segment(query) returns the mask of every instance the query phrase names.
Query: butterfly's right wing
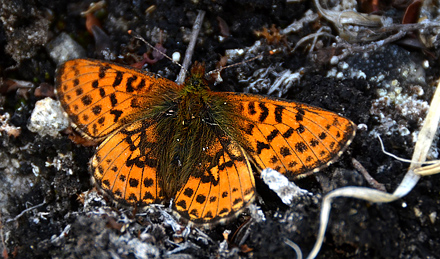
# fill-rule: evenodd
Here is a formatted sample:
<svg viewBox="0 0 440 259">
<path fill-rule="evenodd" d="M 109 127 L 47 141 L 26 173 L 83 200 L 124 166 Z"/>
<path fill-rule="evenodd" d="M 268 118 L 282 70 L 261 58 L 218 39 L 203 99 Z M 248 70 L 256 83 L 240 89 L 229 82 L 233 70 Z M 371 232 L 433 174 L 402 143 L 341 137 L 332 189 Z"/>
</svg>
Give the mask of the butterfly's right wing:
<svg viewBox="0 0 440 259">
<path fill-rule="evenodd" d="M 117 65 L 113 63 L 96 60 L 82 59 L 74 59 L 66 62 L 58 68 L 56 79 L 56 93 L 61 103 L 61 105 L 71 119 L 74 125 L 84 136 L 97 141 L 101 140 L 116 130 L 144 116 L 148 109 L 161 94 L 163 92 L 171 92 L 179 87 L 176 83 L 149 73 L 127 66 Z"/>
<path fill-rule="evenodd" d="M 234 108 L 233 116 L 237 126 L 240 130 L 242 139 L 241 143 L 259 169 L 272 168 L 292 179 L 316 172 L 337 160 L 354 138 L 356 126 L 352 121 L 333 112 L 309 105 L 296 102 L 249 94 L 223 93 L 215 93 L 226 99 Z"/>
</svg>

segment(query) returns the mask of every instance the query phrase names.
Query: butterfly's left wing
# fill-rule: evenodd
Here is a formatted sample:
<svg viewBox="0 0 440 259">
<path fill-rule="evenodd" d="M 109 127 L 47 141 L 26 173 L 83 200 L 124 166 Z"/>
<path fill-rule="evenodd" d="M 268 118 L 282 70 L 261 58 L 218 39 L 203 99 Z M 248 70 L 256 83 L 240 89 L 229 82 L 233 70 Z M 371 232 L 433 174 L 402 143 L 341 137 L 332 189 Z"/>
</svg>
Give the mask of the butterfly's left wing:
<svg viewBox="0 0 440 259">
<path fill-rule="evenodd" d="M 159 203 L 165 199 L 164 193 L 160 184 L 161 180 L 158 173 L 158 161 L 159 157 L 158 148 L 158 134 L 156 128 L 157 122 L 151 119 L 143 119 L 135 122 L 114 133 L 104 140 L 98 147 L 96 153 L 92 159 L 90 165 L 94 180 L 98 187 L 104 191 L 116 201 L 122 204 L 142 206 L 154 203 Z"/>
<path fill-rule="evenodd" d="M 253 201 L 255 194 L 255 187 L 254 178 L 249 161 L 241 147 L 234 141 L 226 137 L 219 137 L 207 148 L 201 163 L 201 168 L 205 168 L 202 174 L 191 174 L 188 180 L 184 185 L 177 193 L 174 200 L 173 209 L 178 212 L 179 216 L 194 223 L 207 226 L 218 223 L 222 223 L 233 217 L 244 209 L 249 203 Z"/>
<path fill-rule="evenodd" d="M 342 153 L 351 142 L 355 134 L 355 124 L 348 119 L 323 109 L 300 103 L 284 100 L 248 94 L 224 93 L 216 93 L 226 99 L 234 108 L 233 115 L 241 134 L 238 139 L 242 138 L 241 144 L 259 169 L 270 168 L 277 170 L 292 179 L 316 172 L 338 159 Z"/>
</svg>

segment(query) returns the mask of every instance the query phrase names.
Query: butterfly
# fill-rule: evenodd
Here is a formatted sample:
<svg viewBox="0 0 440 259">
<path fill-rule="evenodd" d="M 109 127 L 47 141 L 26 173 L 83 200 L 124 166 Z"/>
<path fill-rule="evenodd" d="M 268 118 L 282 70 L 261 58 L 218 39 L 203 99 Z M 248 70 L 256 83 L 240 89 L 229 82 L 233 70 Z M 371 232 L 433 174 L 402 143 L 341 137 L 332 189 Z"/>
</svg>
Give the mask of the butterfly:
<svg viewBox="0 0 440 259">
<path fill-rule="evenodd" d="M 185 82 L 181 85 L 152 73 L 125 66 L 103 61 L 87 59 L 74 59 L 66 62 L 58 68 L 56 79 L 56 94 L 64 110 L 69 116 L 75 129 L 86 138 L 100 143 L 89 165 L 96 185 L 117 202 L 128 205 L 141 206 L 173 200 L 172 207 L 179 217 L 198 225 L 212 225 L 233 218 L 254 200 L 256 194 L 252 164 L 258 169 L 273 168 L 292 180 L 318 171 L 336 160 L 351 142 L 355 134 L 355 124 L 348 119 L 323 109 L 293 101 L 250 94 L 211 91 L 204 77 L 204 65 L 195 64 Z"/>
</svg>

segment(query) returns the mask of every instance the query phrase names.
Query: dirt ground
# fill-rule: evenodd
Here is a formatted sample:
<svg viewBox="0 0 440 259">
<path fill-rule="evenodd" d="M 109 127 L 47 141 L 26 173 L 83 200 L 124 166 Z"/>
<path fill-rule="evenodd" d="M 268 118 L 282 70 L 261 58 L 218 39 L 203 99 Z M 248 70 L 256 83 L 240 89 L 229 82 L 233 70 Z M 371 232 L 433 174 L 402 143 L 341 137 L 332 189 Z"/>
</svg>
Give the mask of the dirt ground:
<svg viewBox="0 0 440 259">
<path fill-rule="evenodd" d="M 284 241 L 289 240 L 299 245 L 305 257 L 311 251 L 317 236 L 322 198 L 330 191 L 345 186 L 370 186 L 354 166 L 351 159 L 356 159 L 391 194 L 399 184 L 410 165 L 383 154 L 375 134 L 380 134 L 388 152 L 409 160 L 440 75 L 439 69 L 437 33 L 427 37 L 420 36 L 427 31 L 408 32 L 405 37 L 376 47 L 351 49 L 347 46 L 365 46 L 371 42 L 364 39 L 342 45 L 334 36 L 341 36 L 337 27 L 320 15 L 312 1 L 291 2 L 277 1 L 218 0 L 180 1 L 105 1 L 105 5 L 95 11 L 89 20 L 102 30 L 88 32 L 82 12 L 88 9 L 91 1 L 0 1 L 0 28 L 0 84 L 0 163 L 1 249 L 4 258 L 295 258 L 295 251 Z M 223 82 L 212 86 L 212 90 L 267 94 L 313 105 L 338 113 L 358 124 L 357 134 L 350 146 L 337 163 L 311 176 L 295 181 L 297 185 L 309 191 L 312 195 L 295 197 L 293 206 L 288 206 L 256 176 L 258 197 L 253 206 L 227 225 L 219 225 L 209 230 L 185 227 L 174 219 L 167 205 L 133 209 L 116 207 L 92 186 L 88 163 L 94 152 L 94 148 L 75 144 L 69 138 L 68 130 L 59 128 L 62 122 L 48 120 L 41 130 L 29 130 L 30 119 L 37 102 L 48 97 L 53 99 L 54 76 L 58 63 L 67 58 L 84 57 L 109 60 L 129 65 L 140 61 L 149 48 L 128 34 L 128 30 L 134 30 L 152 44 L 161 43 L 167 54 L 180 53 L 182 61 L 198 9 L 206 12 L 192 61 L 205 62 L 208 71 L 215 69 L 221 58 L 228 55 L 230 65 L 262 54 L 262 58 L 222 71 Z M 440 258 L 440 175 L 424 177 L 407 196 L 389 204 L 377 204 L 349 198 L 339 198 L 333 203 L 329 226 L 318 258 Z M 378 7 L 375 14 L 390 18 L 394 24 L 399 24 L 409 4 L 391 0 Z M 143 66 L 147 70 L 172 80 L 176 78 L 180 68 L 167 59 L 158 59 Z M 328 27 L 327 36 L 318 37 L 312 50 L 313 37 L 300 43 L 295 51 L 291 51 L 300 40 L 317 32 Z M 433 5 L 421 10 L 421 15 L 436 20 L 439 10 Z M 436 137 L 428 157 L 429 161 L 437 159 L 440 145 Z M 341 4 L 334 1 L 335 10 L 358 6 L 348 0 Z M 373 39 L 379 41 L 400 31 L 394 30 Z M 272 34 L 264 38 L 263 28 L 272 29 Z M 272 56 L 266 52 L 275 48 L 282 50 Z M 297 28 L 290 32 L 284 31 L 290 24 Z M 274 83 L 283 76 L 287 76 L 279 85 Z"/>
</svg>

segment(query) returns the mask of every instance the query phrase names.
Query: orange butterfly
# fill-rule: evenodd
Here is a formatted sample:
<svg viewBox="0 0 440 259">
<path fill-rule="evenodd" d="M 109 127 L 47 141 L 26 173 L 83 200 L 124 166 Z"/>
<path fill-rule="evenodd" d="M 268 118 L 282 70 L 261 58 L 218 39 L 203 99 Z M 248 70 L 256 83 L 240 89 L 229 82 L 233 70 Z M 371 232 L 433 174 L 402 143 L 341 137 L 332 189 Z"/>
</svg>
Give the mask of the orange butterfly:
<svg viewBox="0 0 440 259">
<path fill-rule="evenodd" d="M 67 62 L 58 69 L 56 91 L 62 106 L 70 117 L 75 128 L 86 138 L 102 142 L 91 160 L 91 169 L 96 184 L 119 203 L 142 206 L 174 198 L 173 208 L 183 218 L 194 223 L 207 225 L 222 222 L 234 216 L 255 198 L 255 186 L 251 163 L 255 165 L 259 170 L 270 167 L 293 179 L 315 172 L 335 161 L 351 142 L 355 134 L 355 125 L 349 120 L 329 111 L 295 102 L 250 94 L 211 92 L 204 78 L 204 67 L 196 64 L 184 84 L 180 85 L 151 73 L 124 66 L 97 60 L 76 59 Z"/>
</svg>

